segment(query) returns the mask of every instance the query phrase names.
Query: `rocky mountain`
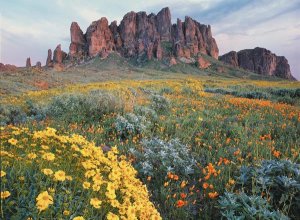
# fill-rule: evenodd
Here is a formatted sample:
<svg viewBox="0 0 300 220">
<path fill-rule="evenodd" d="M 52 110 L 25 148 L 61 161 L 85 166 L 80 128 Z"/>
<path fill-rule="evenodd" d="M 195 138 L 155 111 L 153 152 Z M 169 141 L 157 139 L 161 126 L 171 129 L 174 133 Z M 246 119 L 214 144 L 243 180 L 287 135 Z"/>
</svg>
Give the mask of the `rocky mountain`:
<svg viewBox="0 0 300 220">
<path fill-rule="evenodd" d="M 264 48 L 257 47 L 253 49 L 248 49 L 242 50 L 238 52 L 232 51 L 219 57 L 219 61 L 220 60 L 231 65 L 235 67 L 240 67 L 244 69 L 264 75 L 276 76 L 281 78 L 290 79 L 294 79 L 291 73 L 289 64 L 287 59 L 283 56 L 278 56 L 270 51 Z"/>
<path fill-rule="evenodd" d="M 219 57 L 219 50 L 216 42 L 212 35 L 211 26 L 202 24 L 188 16 L 183 20 L 177 19 L 176 23 L 172 25 L 171 12 L 167 6 L 156 14 L 143 12 L 135 12 L 131 11 L 124 16 L 119 25 L 114 21 L 110 23 L 107 18 L 103 17 L 97 21 L 93 21 L 84 34 L 77 22 L 72 22 L 70 29 L 71 41 L 68 53 L 62 51 L 60 43 L 53 52 L 50 48 L 47 54 L 46 67 L 53 68 L 58 71 L 62 71 L 71 66 L 86 62 L 95 57 L 106 58 L 112 52 L 116 53 L 121 57 L 136 59 L 137 63 L 152 59 L 159 60 L 163 60 L 163 63 L 170 67 L 182 63 L 191 65 L 200 69 L 216 68 L 218 72 L 223 73 L 224 71 L 223 64 L 217 61 L 218 59 L 235 67 L 239 67 L 263 75 L 280 77 L 286 79 L 295 79 L 291 74 L 290 67 L 286 58 L 281 56 L 277 56 L 268 50 L 263 48 L 246 49 L 238 52 L 232 51 Z M 26 62 L 26 67 L 31 67 L 31 62 L 29 57 Z M 36 66 L 40 66 L 39 62 Z"/>
<path fill-rule="evenodd" d="M 92 23 L 84 34 L 77 22 L 72 22 L 70 29 L 71 41 L 68 56 L 61 50 L 59 45 L 56 49 L 52 60 L 52 52 L 49 48 L 46 65 L 53 66 L 53 63 L 61 63 L 67 59 L 74 61 L 79 61 L 87 57 L 96 57 L 94 56 L 106 57 L 110 52 L 115 51 L 126 57 L 153 59 L 161 60 L 165 57 L 172 61 L 174 57 L 182 57 L 189 59 L 194 56 L 196 57 L 199 52 L 213 57 L 217 60 L 219 51 L 216 41 L 212 36 L 211 27 L 200 23 L 187 16 L 184 21 L 177 19 L 177 24 L 172 24 L 171 19 L 171 13 L 169 8 L 164 8 L 156 15 L 152 13 L 148 15 L 144 12 L 130 12 L 125 15 L 118 26 L 116 20 L 109 24 L 108 20 L 104 17 Z"/>
</svg>

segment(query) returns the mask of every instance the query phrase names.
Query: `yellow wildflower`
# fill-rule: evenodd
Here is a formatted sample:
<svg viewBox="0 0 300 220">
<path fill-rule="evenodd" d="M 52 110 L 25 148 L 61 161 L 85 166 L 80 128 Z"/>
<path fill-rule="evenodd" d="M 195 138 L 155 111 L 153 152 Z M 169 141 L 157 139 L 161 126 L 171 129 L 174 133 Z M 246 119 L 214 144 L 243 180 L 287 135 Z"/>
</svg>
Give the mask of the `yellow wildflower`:
<svg viewBox="0 0 300 220">
<path fill-rule="evenodd" d="M 85 220 L 84 217 L 80 216 L 76 216 L 78 217 L 74 217 L 73 220 Z"/>
<path fill-rule="evenodd" d="M 60 171 L 55 172 L 54 175 L 54 179 L 58 181 L 65 181 L 66 180 L 66 176 L 64 171 L 58 170 Z"/>
<path fill-rule="evenodd" d="M 108 220 L 119 220 L 119 217 L 111 212 L 109 212 L 106 217 L 107 219 Z"/>
<path fill-rule="evenodd" d="M 92 198 L 90 201 L 90 203 L 93 207 L 97 209 L 101 207 L 100 206 L 102 202 L 101 200 L 100 202 L 100 200 L 96 198 Z"/>
<path fill-rule="evenodd" d="M 47 153 L 43 154 L 42 158 L 49 161 L 53 161 L 55 159 L 55 155 L 52 153 Z"/>
<path fill-rule="evenodd" d="M 40 193 L 36 199 L 37 203 L 36 205 L 39 211 L 42 211 L 48 208 L 48 206 L 53 204 L 53 199 L 51 195 L 49 195 L 47 191 L 43 191 L 45 192 Z"/>
<path fill-rule="evenodd" d="M 46 175 L 52 175 L 53 173 L 54 172 L 50 169 L 46 169 L 48 168 L 42 170 L 42 172 Z"/>
<path fill-rule="evenodd" d="M 30 153 L 26 156 L 30 159 L 34 159 L 38 156 L 34 153 Z"/>
<path fill-rule="evenodd" d="M 90 188 L 90 185 L 92 185 L 88 182 L 84 182 L 83 184 L 83 188 L 86 189 Z"/>
<path fill-rule="evenodd" d="M 7 173 L 1 170 L 0 175 L 0 177 L 4 177 L 6 174 Z"/>
<path fill-rule="evenodd" d="M 2 190 L 0 194 L 2 195 L 0 195 L 1 199 L 5 199 L 11 195 L 9 191 L 6 191 L 2 192 Z"/>
<path fill-rule="evenodd" d="M 16 145 L 18 142 L 16 139 L 12 138 L 8 140 L 8 144 L 9 143 L 12 145 Z"/>
<path fill-rule="evenodd" d="M 68 216 L 70 215 L 70 211 L 66 210 L 64 210 L 63 215 Z"/>
</svg>

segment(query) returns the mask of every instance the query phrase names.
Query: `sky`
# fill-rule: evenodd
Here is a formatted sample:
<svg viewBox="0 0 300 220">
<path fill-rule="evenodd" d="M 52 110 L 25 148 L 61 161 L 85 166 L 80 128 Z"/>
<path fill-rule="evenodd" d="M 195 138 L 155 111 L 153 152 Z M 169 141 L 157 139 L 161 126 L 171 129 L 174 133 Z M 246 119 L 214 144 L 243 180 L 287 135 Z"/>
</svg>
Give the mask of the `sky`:
<svg viewBox="0 0 300 220">
<path fill-rule="evenodd" d="M 293 75 L 300 81 L 300 0 L 151 0 L 147 1 L 139 0 L 67 0 L 1 0 L 0 17 L 0 63 L 13 64 L 24 67 L 27 56 L 31 58 L 32 65 L 39 61 L 45 64 L 48 48 L 54 49 L 60 43 L 64 51 L 68 52 L 70 41 L 70 25 L 72 21 L 77 21 L 84 33 L 93 20 L 94 21 L 106 16 L 109 22 L 117 20 L 118 24 L 126 13 L 132 11 L 143 11 L 157 13 L 164 7 L 170 7 L 173 24 L 177 18 L 183 19 L 187 15 L 204 24 L 211 24 L 213 35 L 217 42 L 221 55 L 232 50 L 250 49 L 259 46 L 270 50 L 277 55 L 284 56 L 288 59 Z"/>
</svg>

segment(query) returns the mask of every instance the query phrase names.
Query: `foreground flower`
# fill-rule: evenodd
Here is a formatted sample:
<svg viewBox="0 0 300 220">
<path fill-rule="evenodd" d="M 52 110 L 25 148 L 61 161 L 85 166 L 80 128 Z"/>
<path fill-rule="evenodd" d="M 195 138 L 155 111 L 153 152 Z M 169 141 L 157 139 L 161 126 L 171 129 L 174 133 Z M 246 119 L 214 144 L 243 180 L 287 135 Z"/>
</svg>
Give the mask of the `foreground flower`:
<svg viewBox="0 0 300 220">
<path fill-rule="evenodd" d="M 60 171 L 55 172 L 54 177 L 55 180 L 58 181 L 65 181 L 66 180 L 66 176 L 64 171 L 58 170 Z"/>
<path fill-rule="evenodd" d="M 219 194 L 216 192 L 211 192 L 209 193 L 208 194 L 209 198 L 213 199 L 217 197 Z"/>
<path fill-rule="evenodd" d="M 34 153 L 30 153 L 26 156 L 30 159 L 34 159 L 38 156 Z"/>
<path fill-rule="evenodd" d="M 0 177 L 4 177 L 6 174 L 7 173 L 1 170 L 0 175 Z"/>
<path fill-rule="evenodd" d="M 48 206 L 53 204 L 53 199 L 51 195 L 49 195 L 47 191 L 43 191 L 45 192 L 40 193 L 36 199 L 37 203 L 36 205 L 39 211 L 42 211 L 48 208 Z"/>
<path fill-rule="evenodd" d="M 97 209 L 100 208 L 101 203 L 102 203 L 99 199 L 95 198 L 92 198 L 90 201 L 90 203 L 93 207 Z"/>
<path fill-rule="evenodd" d="M 86 220 L 81 216 L 76 216 L 78 217 L 74 217 L 73 220 Z"/>
<path fill-rule="evenodd" d="M 176 207 L 179 208 L 185 205 L 185 202 L 182 200 L 178 200 L 176 204 Z"/>
<path fill-rule="evenodd" d="M 119 217 L 111 212 L 109 212 L 106 217 L 107 217 L 107 220 L 119 220 Z"/>
<path fill-rule="evenodd" d="M 5 199 L 11 195 L 9 191 L 6 191 L 2 192 L 1 190 L 1 199 Z"/>
<path fill-rule="evenodd" d="M 9 143 L 12 145 L 16 145 L 18 142 L 16 139 L 12 138 L 8 140 L 8 144 Z"/>
<path fill-rule="evenodd" d="M 83 184 L 83 188 L 86 189 L 90 188 L 90 185 L 92 185 L 88 182 L 84 182 Z"/>
<path fill-rule="evenodd" d="M 46 175 L 52 175 L 53 173 L 54 172 L 50 169 L 46 169 L 48 168 L 42 170 L 42 172 Z"/>
<path fill-rule="evenodd" d="M 42 158 L 49 161 L 53 161 L 55 159 L 55 155 L 52 153 L 47 153 L 43 154 Z"/>
<path fill-rule="evenodd" d="M 66 210 L 64 210 L 63 215 L 65 216 L 69 216 L 70 215 L 70 211 Z"/>
</svg>

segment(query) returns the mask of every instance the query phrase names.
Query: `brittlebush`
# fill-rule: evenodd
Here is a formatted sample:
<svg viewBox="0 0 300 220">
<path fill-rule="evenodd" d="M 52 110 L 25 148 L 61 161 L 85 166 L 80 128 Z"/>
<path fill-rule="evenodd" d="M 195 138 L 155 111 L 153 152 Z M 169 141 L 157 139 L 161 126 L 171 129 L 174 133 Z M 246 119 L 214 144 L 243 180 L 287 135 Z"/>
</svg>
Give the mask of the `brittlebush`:
<svg viewBox="0 0 300 220">
<path fill-rule="evenodd" d="M 82 136 L 76 135 L 69 136 L 59 135 L 55 129 L 50 128 L 40 131 L 30 131 L 26 128 L 8 127 L 2 128 L 1 137 L 2 142 L 1 151 L 1 173 L 2 189 L 1 196 L 3 207 L 2 218 L 6 219 L 17 218 L 21 219 L 34 218 L 44 218 L 59 219 L 67 215 L 72 218 L 92 219 L 119 219 L 161 219 L 160 215 L 150 201 L 147 189 L 136 177 L 137 172 L 131 165 L 124 156 L 120 156 L 116 146 L 105 155 L 100 147 L 96 147 L 94 143 L 86 141 Z M 19 204 L 23 204 L 21 210 Z"/>
</svg>

